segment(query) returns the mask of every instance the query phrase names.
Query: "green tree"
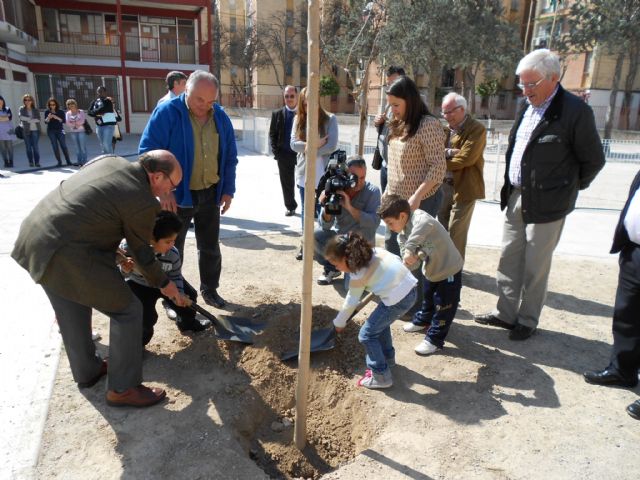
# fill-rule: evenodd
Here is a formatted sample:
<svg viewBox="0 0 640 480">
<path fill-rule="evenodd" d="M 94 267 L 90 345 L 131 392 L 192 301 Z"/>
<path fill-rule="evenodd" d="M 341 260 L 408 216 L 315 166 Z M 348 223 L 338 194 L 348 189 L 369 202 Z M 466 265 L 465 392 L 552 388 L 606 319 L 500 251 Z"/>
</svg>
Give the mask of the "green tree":
<svg viewBox="0 0 640 480">
<path fill-rule="evenodd" d="M 569 18 L 569 32 L 563 36 L 563 41 L 575 51 L 592 51 L 597 48 L 615 57 L 615 64 L 608 109 L 605 123 L 604 138 L 608 140 L 611 136 L 618 92 L 622 88 L 624 93 L 621 111 L 621 126 L 627 129 L 629 122 L 629 116 L 633 87 L 638 70 L 638 65 L 640 58 L 640 2 L 636 0 L 579 0 L 570 7 Z M 628 60 L 628 70 L 623 84 L 622 72 L 624 61 Z"/>
<path fill-rule="evenodd" d="M 500 86 L 500 82 L 496 79 L 490 79 L 483 82 L 476 86 L 475 91 L 476 94 L 483 98 L 487 98 L 488 107 L 489 113 L 489 119 L 492 115 L 491 104 L 492 97 L 498 94 L 501 89 Z"/>
<path fill-rule="evenodd" d="M 334 76 L 330 75 L 322 75 L 320 79 L 320 97 L 329 96 L 334 96 L 340 94 L 340 86 Z"/>
</svg>

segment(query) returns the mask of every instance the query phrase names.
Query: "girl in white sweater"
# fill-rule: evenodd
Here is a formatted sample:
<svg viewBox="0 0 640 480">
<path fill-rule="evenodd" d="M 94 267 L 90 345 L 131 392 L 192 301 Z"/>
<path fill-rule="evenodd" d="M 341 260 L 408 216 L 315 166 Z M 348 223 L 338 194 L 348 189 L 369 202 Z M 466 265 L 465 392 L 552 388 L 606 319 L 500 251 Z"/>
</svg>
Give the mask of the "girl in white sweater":
<svg viewBox="0 0 640 480">
<path fill-rule="evenodd" d="M 358 338 L 365 348 L 367 369 L 364 376 L 358 381 L 358 385 L 368 388 L 387 388 L 393 385 L 390 367 L 395 365 L 395 351 L 393 347 L 390 326 L 394 321 L 408 311 L 416 300 L 416 279 L 398 257 L 384 250 L 374 250 L 362 236 L 356 233 L 339 235 L 330 240 L 326 247 L 325 256 L 338 270 L 351 274 L 348 293 L 342 308 L 333 322 L 338 333 L 344 329 L 347 321 L 355 309 L 365 289 L 380 297 L 380 302 L 360 329 Z"/>
</svg>

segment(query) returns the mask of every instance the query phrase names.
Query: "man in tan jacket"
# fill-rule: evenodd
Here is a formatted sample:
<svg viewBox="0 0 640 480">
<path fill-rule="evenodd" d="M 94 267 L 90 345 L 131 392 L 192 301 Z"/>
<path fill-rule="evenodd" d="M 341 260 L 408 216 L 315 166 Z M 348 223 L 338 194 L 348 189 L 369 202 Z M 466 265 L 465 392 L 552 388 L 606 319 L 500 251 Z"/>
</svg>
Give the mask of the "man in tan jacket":
<svg viewBox="0 0 640 480">
<path fill-rule="evenodd" d="M 438 220 L 449 232 L 451 239 L 464 259 L 468 232 L 476 200 L 485 198 L 485 191 L 483 173 L 484 162 L 483 154 L 486 143 L 486 129 L 482 124 L 466 114 L 467 103 L 464 97 L 456 93 L 450 93 L 443 98 L 442 107 L 442 114 L 448 123 L 445 129 L 447 136 L 445 152 L 447 164 L 447 173 L 441 188 L 443 195 L 443 200 L 438 215 Z"/>
<path fill-rule="evenodd" d="M 160 209 L 160 204 L 156 197 L 172 191 L 182 178 L 182 170 L 175 157 L 169 151 L 157 150 L 143 154 L 135 164 L 113 154 L 97 157 L 43 198 L 22 223 L 12 256 L 45 291 L 55 312 L 74 379 L 80 388 L 92 387 L 108 372 L 107 404 L 114 406 L 148 406 L 160 402 L 166 395 L 164 390 L 142 386 L 142 306 L 126 284 L 116 265 L 116 252 L 122 239 L 126 239 L 136 263 L 149 283 L 180 304 L 184 304 L 175 284 L 168 279 L 149 244 L 156 216 Z M 91 337 L 92 308 L 110 317 L 110 335 L 109 364 L 100 358 Z"/>
</svg>

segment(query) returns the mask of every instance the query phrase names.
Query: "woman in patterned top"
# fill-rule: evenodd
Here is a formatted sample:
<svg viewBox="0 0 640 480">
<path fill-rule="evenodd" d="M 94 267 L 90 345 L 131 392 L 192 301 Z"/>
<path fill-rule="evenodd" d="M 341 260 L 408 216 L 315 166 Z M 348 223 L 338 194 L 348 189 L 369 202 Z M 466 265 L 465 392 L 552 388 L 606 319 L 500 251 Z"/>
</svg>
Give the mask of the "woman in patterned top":
<svg viewBox="0 0 640 480">
<path fill-rule="evenodd" d="M 388 150 L 388 182 L 385 194 L 395 194 L 408 201 L 412 211 L 419 208 L 435 218 L 441 199 L 439 188 L 446 172 L 445 147 L 445 134 L 440 122 L 431 115 L 426 105 L 421 98 L 415 83 L 406 76 L 401 76 L 386 89 L 387 101 L 391 108 L 393 118 L 389 125 Z M 387 250 L 399 255 L 399 249 L 395 235 L 387 231 L 385 246 Z"/>
</svg>

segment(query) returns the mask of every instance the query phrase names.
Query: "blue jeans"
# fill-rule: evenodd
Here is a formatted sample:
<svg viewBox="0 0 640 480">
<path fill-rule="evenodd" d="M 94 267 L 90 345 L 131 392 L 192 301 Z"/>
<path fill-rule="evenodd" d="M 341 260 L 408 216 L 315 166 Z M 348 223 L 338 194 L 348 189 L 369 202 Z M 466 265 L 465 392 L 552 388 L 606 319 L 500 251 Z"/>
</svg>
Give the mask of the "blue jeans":
<svg viewBox="0 0 640 480">
<path fill-rule="evenodd" d="M 324 267 L 324 272 L 335 271 L 337 270 L 324 256 L 326 247 L 329 240 L 339 234 L 334 230 L 324 230 L 317 226 L 314 232 L 315 246 L 314 258 L 318 263 Z"/>
<path fill-rule="evenodd" d="M 222 263 L 219 242 L 220 218 L 220 208 L 216 199 L 216 189 L 214 185 L 206 189 L 191 191 L 193 207 L 188 208 L 178 207 L 177 213 L 183 223 L 182 230 L 176 240 L 175 244 L 184 263 L 184 243 L 192 218 L 194 222 L 200 278 L 200 292 L 210 292 L 218 289 Z"/>
<path fill-rule="evenodd" d="M 96 133 L 99 139 L 103 155 L 104 154 L 109 154 L 113 153 L 112 139 L 114 134 L 115 125 L 103 125 L 101 126 L 96 126 Z"/>
<path fill-rule="evenodd" d="M 461 286 L 462 288 L 461 277 L 462 271 L 459 271 L 453 276 L 438 282 L 432 282 L 424 277 L 422 309 L 414 314 L 412 321 L 415 325 L 425 326 L 430 322 L 430 326 L 426 334 L 426 339 L 431 343 L 437 347 L 442 348 L 446 337 L 456 314 L 460 298 Z"/>
<path fill-rule="evenodd" d="M 377 306 L 360 329 L 358 337 L 359 342 L 364 346 L 366 353 L 366 366 L 376 373 L 381 374 L 388 370 L 387 361 L 395 358 L 395 350 L 393 346 L 390 325 L 398 318 L 408 311 L 414 305 L 417 294 L 415 286 L 404 298 L 394 305 L 388 307 L 381 302 Z"/>
<path fill-rule="evenodd" d="M 303 187 L 298 186 L 299 191 L 301 200 L 301 218 L 302 228 L 304 229 L 304 203 L 305 188 Z M 320 211 L 320 206 L 318 202 L 316 200 L 315 205 L 315 207 L 314 218 L 317 219 Z"/>
<path fill-rule="evenodd" d="M 60 149 L 61 148 L 65 158 L 67 164 L 70 165 L 71 164 L 68 150 L 66 144 L 64 131 L 60 130 L 48 130 L 47 134 L 51 143 L 55 158 L 59 166 L 61 164 Z"/>
<path fill-rule="evenodd" d="M 32 130 L 24 133 L 24 139 L 26 151 L 30 167 L 31 166 L 40 166 L 40 157 L 39 153 L 38 144 L 40 134 L 39 130 Z"/>
<path fill-rule="evenodd" d="M 85 132 L 72 132 L 69 134 L 75 146 L 76 152 L 77 163 L 80 165 L 84 165 L 87 161 L 86 138 L 87 136 Z"/>
</svg>

